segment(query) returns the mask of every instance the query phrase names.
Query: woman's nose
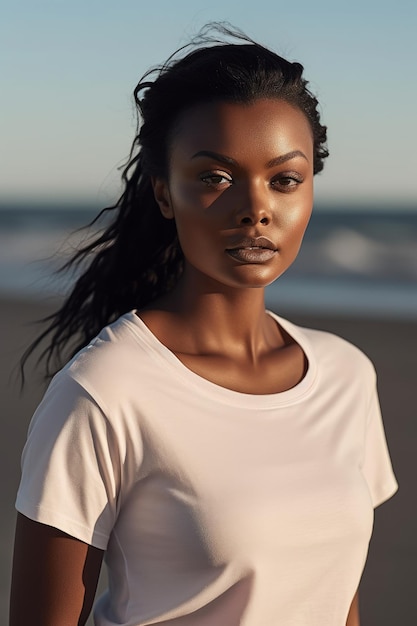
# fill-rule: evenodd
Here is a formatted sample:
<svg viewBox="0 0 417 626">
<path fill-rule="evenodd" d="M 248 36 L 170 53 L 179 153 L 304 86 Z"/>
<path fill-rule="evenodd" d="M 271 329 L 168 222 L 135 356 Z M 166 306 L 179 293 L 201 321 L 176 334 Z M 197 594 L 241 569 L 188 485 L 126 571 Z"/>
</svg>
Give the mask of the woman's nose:
<svg viewBox="0 0 417 626">
<path fill-rule="evenodd" d="M 266 189 L 264 189 L 262 184 L 248 186 L 239 199 L 239 207 L 237 213 L 237 218 L 240 225 L 253 225 L 257 224 L 268 225 L 272 219 L 272 212 L 270 204 L 270 200 Z"/>
<path fill-rule="evenodd" d="M 264 225 L 268 225 L 270 223 L 270 219 L 269 216 L 263 215 L 261 215 L 257 212 L 251 212 L 251 213 L 241 217 L 240 223 L 243 225 L 254 225 L 260 223 Z"/>
</svg>

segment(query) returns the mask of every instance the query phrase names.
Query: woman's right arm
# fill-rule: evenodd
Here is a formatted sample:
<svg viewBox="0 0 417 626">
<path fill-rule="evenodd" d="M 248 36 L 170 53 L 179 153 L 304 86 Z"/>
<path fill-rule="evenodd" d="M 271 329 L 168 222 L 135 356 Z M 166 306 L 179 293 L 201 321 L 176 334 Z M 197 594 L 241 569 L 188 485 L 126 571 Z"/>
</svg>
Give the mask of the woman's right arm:
<svg viewBox="0 0 417 626">
<path fill-rule="evenodd" d="M 31 520 L 19 513 L 16 526 L 10 609 L 10 626 L 83 626 L 89 616 L 94 599 L 103 556 L 103 551 L 70 536 L 52 527 Z"/>
</svg>

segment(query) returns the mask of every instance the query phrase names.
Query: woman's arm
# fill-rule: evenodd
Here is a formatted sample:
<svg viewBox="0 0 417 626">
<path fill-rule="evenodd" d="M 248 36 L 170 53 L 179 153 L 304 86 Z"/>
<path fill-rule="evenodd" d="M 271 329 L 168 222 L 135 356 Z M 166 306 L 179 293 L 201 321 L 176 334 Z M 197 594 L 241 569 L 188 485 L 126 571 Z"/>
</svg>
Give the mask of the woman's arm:
<svg viewBox="0 0 417 626">
<path fill-rule="evenodd" d="M 10 626 L 81 626 L 85 624 L 92 607 L 103 557 L 103 551 L 88 545 L 52 527 L 31 520 L 18 513 L 15 541 L 10 610 Z"/>
<path fill-rule="evenodd" d="M 357 591 L 351 605 L 347 619 L 346 626 L 360 626 L 359 605 L 359 595 Z"/>
</svg>

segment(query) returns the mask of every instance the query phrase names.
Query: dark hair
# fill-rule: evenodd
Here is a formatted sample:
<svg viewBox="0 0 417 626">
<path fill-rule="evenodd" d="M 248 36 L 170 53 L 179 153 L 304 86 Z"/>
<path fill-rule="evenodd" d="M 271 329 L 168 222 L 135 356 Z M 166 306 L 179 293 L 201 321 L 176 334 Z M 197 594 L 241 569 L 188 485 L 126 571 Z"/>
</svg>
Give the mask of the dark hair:
<svg viewBox="0 0 417 626">
<path fill-rule="evenodd" d="M 290 62 L 252 40 L 240 31 L 221 24 L 208 24 L 189 45 L 181 48 L 162 65 L 147 72 L 138 84 L 134 92 L 138 115 L 137 133 L 132 145 L 129 159 L 122 173 L 124 191 L 115 206 L 103 210 L 93 224 L 102 216 L 114 215 L 113 219 L 101 234 L 78 250 L 62 270 L 77 269 L 82 271 L 70 294 L 59 310 L 45 319 L 49 326 L 28 349 L 22 359 L 22 367 L 33 350 L 49 336 L 50 342 L 39 358 L 46 357 L 47 377 L 53 372 L 52 361 L 60 366 L 63 353 L 66 359 L 91 340 L 104 326 L 131 309 L 143 307 L 172 288 L 180 277 L 183 266 L 183 256 L 177 240 L 175 222 L 163 218 L 153 195 L 151 176 L 167 177 L 169 147 L 176 121 L 188 109 L 201 103 L 224 101 L 236 103 L 249 103 L 260 98 L 275 98 L 284 100 L 300 109 L 309 120 L 314 140 L 314 174 L 322 171 L 324 158 L 328 156 L 326 145 L 326 127 L 321 125 L 317 100 L 307 88 L 307 82 L 302 76 L 303 66 L 296 62 Z"/>
</svg>

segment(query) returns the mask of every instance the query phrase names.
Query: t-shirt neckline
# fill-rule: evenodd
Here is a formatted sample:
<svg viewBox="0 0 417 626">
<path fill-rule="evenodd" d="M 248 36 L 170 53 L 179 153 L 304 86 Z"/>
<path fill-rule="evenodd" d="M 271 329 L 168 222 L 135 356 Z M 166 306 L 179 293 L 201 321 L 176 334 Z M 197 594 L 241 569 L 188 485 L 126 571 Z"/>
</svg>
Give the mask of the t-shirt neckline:
<svg viewBox="0 0 417 626">
<path fill-rule="evenodd" d="M 173 352 L 158 339 L 134 309 L 121 317 L 130 326 L 137 338 L 144 342 L 163 363 L 165 367 L 169 366 L 172 374 L 188 384 L 193 391 L 198 391 L 209 396 L 211 401 L 219 400 L 224 403 L 248 407 L 265 408 L 292 404 L 301 400 L 310 392 L 316 378 L 316 359 L 310 342 L 303 329 L 270 311 L 266 311 L 300 346 L 306 356 L 308 365 L 306 373 L 302 380 L 295 386 L 285 391 L 268 394 L 252 394 L 233 390 L 206 379 L 187 367 Z"/>
</svg>

